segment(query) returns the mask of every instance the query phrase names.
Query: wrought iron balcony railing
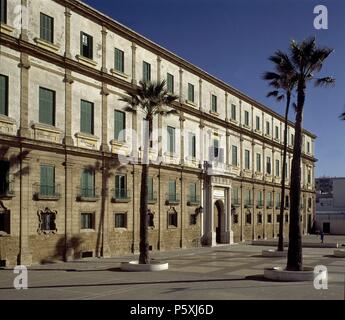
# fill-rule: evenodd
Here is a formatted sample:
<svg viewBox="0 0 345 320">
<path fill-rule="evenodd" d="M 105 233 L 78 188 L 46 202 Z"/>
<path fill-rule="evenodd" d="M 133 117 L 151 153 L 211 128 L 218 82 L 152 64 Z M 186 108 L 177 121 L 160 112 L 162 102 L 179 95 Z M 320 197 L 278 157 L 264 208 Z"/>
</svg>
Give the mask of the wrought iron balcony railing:
<svg viewBox="0 0 345 320">
<path fill-rule="evenodd" d="M 114 202 L 121 203 L 125 203 L 130 202 L 131 198 L 131 191 L 126 188 L 116 188 L 111 190 L 112 192 L 112 201 Z"/>
<path fill-rule="evenodd" d="M 200 197 L 197 195 L 188 195 L 187 198 L 187 205 L 190 206 L 196 206 L 200 205 Z"/>
<path fill-rule="evenodd" d="M 81 187 L 77 188 L 77 199 L 80 201 L 94 202 L 98 200 L 100 196 L 99 195 L 98 188 L 94 188 Z"/>
<path fill-rule="evenodd" d="M 166 204 L 169 205 L 176 205 L 180 203 L 180 198 L 178 194 L 176 193 L 166 193 Z"/>
<path fill-rule="evenodd" d="M 60 199 L 61 194 L 60 193 L 60 185 L 58 184 L 53 184 L 49 185 L 37 183 L 36 182 L 33 186 L 34 190 L 34 196 L 36 200 L 56 200 Z"/>
<path fill-rule="evenodd" d="M 0 198 L 11 198 L 15 196 L 15 193 L 13 187 L 14 184 L 13 181 L 9 182 L 6 181 L 2 181 L 0 184 Z"/>
</svg>

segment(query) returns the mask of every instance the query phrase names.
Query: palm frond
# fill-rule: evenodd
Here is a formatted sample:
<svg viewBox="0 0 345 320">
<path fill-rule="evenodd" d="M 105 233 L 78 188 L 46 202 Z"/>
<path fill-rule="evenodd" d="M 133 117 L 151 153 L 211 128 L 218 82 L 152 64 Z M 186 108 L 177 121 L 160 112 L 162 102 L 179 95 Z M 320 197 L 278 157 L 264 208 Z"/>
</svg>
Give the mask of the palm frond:
<svg viewBox="0 0 345 320">
<path fill-rule="evenodd" d="M 315 80 L 315 86 L 334 86 L 335 84 L 335 78 L 329 76 L 327 77 L 319 78 Z"/>
</svg>

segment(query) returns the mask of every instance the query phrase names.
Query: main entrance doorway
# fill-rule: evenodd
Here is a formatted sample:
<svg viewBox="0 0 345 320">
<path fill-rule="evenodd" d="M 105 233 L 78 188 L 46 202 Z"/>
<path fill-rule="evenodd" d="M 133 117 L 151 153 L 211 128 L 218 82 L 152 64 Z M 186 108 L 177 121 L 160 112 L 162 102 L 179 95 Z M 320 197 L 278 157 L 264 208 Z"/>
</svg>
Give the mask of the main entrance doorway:
<svg viewBox="0 0 345 320">
<path fill-rule="evenodd" d="M 216 243 L 221 243 L 222 239 L 222 237 L 221 236 L 224 229 L 224 204 L 221 200 L 217 200 L 214 205 L 214 226 L 216 234 Z"/>
</svg>

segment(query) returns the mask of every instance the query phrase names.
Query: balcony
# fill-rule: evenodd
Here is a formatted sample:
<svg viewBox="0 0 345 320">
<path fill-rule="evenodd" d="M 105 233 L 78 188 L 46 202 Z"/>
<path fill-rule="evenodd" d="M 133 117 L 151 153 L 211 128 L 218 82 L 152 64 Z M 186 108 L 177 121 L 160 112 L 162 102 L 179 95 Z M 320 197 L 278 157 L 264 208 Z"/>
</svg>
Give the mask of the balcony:
<svg viewBox="0 0 345 320">
<path fill-rule="evenodd" d="M 148 195 L 148 204 L 155 204 L 157 201 L 157 192 L 153 191 L 154 192 L 149 192 Z"/>
<path fill-rule="evenodd" d="M 13 189 L 13 182 L 1 182 L 0 185 L 0 199 L 10 199 L 15 196 L 15 193 Z"/>
<path fill-rule="evenodd" d="M 267 201 L 267 203 L 266 208 L 269 209 L 273 208 L 273 204 L 274 206 L 273 201 Z"/>
<path fill-rule="evenodd" d="M 187 205 L 190 206 L 196 206 L 200 205 L 200 197 L 196 195 L 188 195 L 187 198 Z"/>
<path fill-rule="evenodd" d="M 56 184 L 50 185 L 45 185 L 37 183 L 33 185 L 34 193 L 34 199 L 40 201 L 40 200 L 51 201 L 56 201 L 60 199 L 60 185 Z"/>
<path fill-rule="evenodd" d="M 98 192 L 98 188 L 78 188 L 77 191 L 77 197 L 78 201 L 89 202 L 94 202 L 98 201 L 100 197 Z"/>
<path fill-rule="evenodd" d="M 244 208 L 252 208 L 253 206 L 253 201 L 251 200 L 245 200 L 244 203 Z"/>
<path fill-rule="evenodd" d="M 173 194 L 167 193 L 166 196 L 166 205 L 178 205 L 180 203 L 180 199 L 178 194 L 174 193 Z"/>
<path fill-rule="evenodd" d="M 125 188 L 116 188 L 111 190 L 112 192 L 112 202 L 119 203 L 126 203 L 130 202 L 131 198 L 131 192 Z"/>
<path fill-rule="evenodd" d="M 264 201 L 262 200 L 258 200 L 257 202 L 257 206 L 255 206 L 259 209 L 262 209 L 264 206 Z"/>
</svg>

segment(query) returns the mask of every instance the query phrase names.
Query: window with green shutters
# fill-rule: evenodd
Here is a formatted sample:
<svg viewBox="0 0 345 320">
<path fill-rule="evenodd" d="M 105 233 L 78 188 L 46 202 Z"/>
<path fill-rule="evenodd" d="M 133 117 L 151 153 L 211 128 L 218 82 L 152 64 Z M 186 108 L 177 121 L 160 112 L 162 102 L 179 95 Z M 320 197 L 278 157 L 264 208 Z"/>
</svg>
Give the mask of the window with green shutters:
<svg viewBox="0 0 345 320">
<path fill-rule="evenodd" d="M 246 126 L 249 126 L 249 112 L 248 111 L 244 111 L 244 117 L 245 115 L 244 119 L 244 122 Z"/>
<path fill-rule="evenodd" d="M 151 81 L 151 65 L 148 63 L 144 61 L 143 62 L 143 81 L 147 81 L 145 82 Z"/>
<path fill-rule="evenodd" d="M 214 158 L 218 158 L 219 154 L 219 140 L 217 139 L 213 139 L 213 144 Z"/>
<path fill-rule="evenodd" d="M 197 184 L 195 183 L 190 183 L 189 186 L 189 201 L 194 202 L 194 203 L 197 202 Z"/>
<path fill-rule="evenodd" d="M 266 172 L 267 174 L 271 174 L 271 158 L 269 157 L 267 157 L 266 168 Z"/>
<path fill-rule="evenodd" d="M 115 110 L 114 119 L 114 139 L 121 142 L 125 141 L 125 134 L 126 122 L 126 118 L 125 113 L 117 110 Z"/>
<path fill-rule="evenodd" d="M 173 94 L 174 92 L 174 76 L 172 74 L 168 73 L 167 74 L 167 89 L 169 93 Z"/>
<path fill-rule="evenodd" d="M 231 194 L 231 201 L 233 206 L 239 205 L 239 191 L 238 187 L 234 187 L 233 189 L 232 187 Z"/>
<path fill-rule="evenodd" d="M 310 153 L 310 142 L 307 142 L 307 153 Z"/>
<path fill-rule="evenodd" d="M 237 150 L 238 150 L 237 146 L 234 146 L 233 144 L 232 149 L 232 165 L 234 166 L 238 166 L 238 157 L 237 153 L 238 154 Z"/>
<path fill-rule="evenodd" d="M 194 102 L 194 85 L 193 85 L 189 83 L 188 84 L 188 101 L 193 102 Z"/>
<path fill-rule="evenodd" d="M 8 77 L 4 75 L 0 75 L 0 114 L 8 116 Z"/>
<path fill-rule="evenodd" d="M 261 154 L 257 153 L 256 156 L 256 168 L 257 172 L 261 172 Z"/>
<path fill-rule="evenodd" d="M 250 152 L 249 150 L 245 150 L 245 169 L 249 170 L 250 168 Z"/>
<path fill-rule="evenodd" d="M 117 174 L 115 177 L 115 197 L 118 199 L 123 199 L 127 198 L 127 194 L 126 179 L 126 175 L 124 174 Z"/>
<path fill-rule="evenodd" d="M 148 200 L 153 200 L 154 198 L 153 182 L 153 177 L 148 177 L 147 183 L 148 187 Z"/>
<path fill-rule="evenodd" d="M 95 176 L 94 171 L 86 169 L 84 170 L 83 170 L 81 178 L 81 196 L 86 197 L 94 197 L 95 195 Z"/>
<path fill-rule="evenodd" d="M 276 170 L 276 177 L 279 177 L 280 175 L 280 161 L 278 160 L 276 160 L 275 168 Z"/>
<path fill-rule="evenodd" d="M 7 0 L 0 0 L 0 22 L 4 24 L 8 23 L 7 22 Z"/>
<path fill-rule="evenodd" d="M 81 32 L 80 35 L 80 52 L 81 56 L 85 57 L 89 59 L 93 59 L 93 37 L 83 32 Z"/>
<path fill-rule="evenodd" d="M 217 96 L 212 94 L 211 97 L 211 111 L 216 113 L 217 111 Z"/>
<path fill-rule="evenodd" d="M 264 203 L 263 198 L 263 191 L 258 191 L 258 198 L 257 203 L 258 207 L 262 207 L 263 205 L 263 201 Z"/>
<path fill-rule="evenodd" d="M 115 48 L 115 63 L 114 67 L 116 71 L 123 73 L 124 73 L 124 51 L 121 50 L 117 48 Z"/>
<path fill-rule="evenodd" d="M 279 208 L 280 206 L 281 198 L 281 194 L 280 193 L 276 193 L 276 207 Z"/>
<path fill-rule="evenodd" d="M 275 128 L 275 138 L 278 139 L 279 139 L 279 128 L 277 125 Z"/>
<path fill-rule="evenodd" d="M 267 120 L 266 123 L 266 135 L 270 135 L 270 124 Z"/>
<path fill-rule="evenodd" d="M 42 123 L 54 126 L 55 124 L 55 91 L 40 87 L 39 90 L 39 122 Z"/>
<path fill-rule="evenodd" d="M 252 204 L 252 194 L 251 190 L 245 190 L 244 193 L 244 205 L 247 206 L 251 206 Z"/>
<path fill-rule="evenodd" d="M 94 134 L 94 104 L 90 102 L 83 100 L 81 100 L 81 105 L 80 128 L 81 132 L 90 134 Z"/>
<path fill-rule="evenodd" d="M 267 207 L 270 208 L 273 206 L 272 196 L 272 192 L 268 192 L 266 198 L 267 196 Z"/>
<path fill-rule="evenodd" d="M 54 166 L 42 165 L 40 167 L 40 194 L 44 196 L 51 196 L 55 195 L 55 170 Z"/>
<path fill-rule="evenodd" d="M 168 126 L 167 129 L 167 147 L 168 151 L 170 154 L 174 154 L 175 152 L 175 128 Z"/>
<path fill-rule="evenodd" d="M 195 134 L 190 132 L 189 135 L 189 155 L 190 157 L 195 158 L 196 156 L 196 136 Z"/>
<path fill-rule="evenodd" d="M 235 121 L 236 121 L 236 106 L 237 105 L 233 104 L 231 106 L 231 119 Z"/>
<path fill-rule="evenodd" d="M 40 13 L 40 38 L 48 42 L 53 43 L 54 41 L 54 18 L 42 13 Z"/>
<path fill-rule="evenodd" d="M 171 201 L 175 201 L 177 200 L 176 189 L 176 181 L 174 180 L 170 180 L 168 184 L 168 200 Z"/>
<path fill-rule="evenodd" d="M 256 130 L 260 131 L 260 117 L 258 116 L 256 116 Z"/>
</svg>

